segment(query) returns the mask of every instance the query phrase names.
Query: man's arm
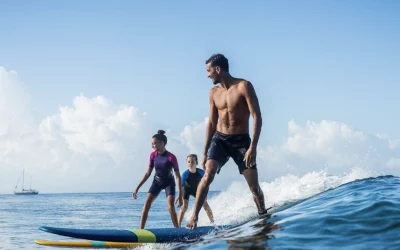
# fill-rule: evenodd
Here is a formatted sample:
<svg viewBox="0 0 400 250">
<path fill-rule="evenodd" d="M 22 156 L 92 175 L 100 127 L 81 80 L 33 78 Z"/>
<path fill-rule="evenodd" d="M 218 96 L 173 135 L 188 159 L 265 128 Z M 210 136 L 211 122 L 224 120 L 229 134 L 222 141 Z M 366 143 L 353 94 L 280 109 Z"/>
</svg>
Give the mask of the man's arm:
<svg viewBox="0 0 400 250">
<path fill-rule="evenodd" d="M 215 87 L 210 90 L 209 99 L 210 112 L 208 121 L 206 129 L 206 133 L 205 144 L 203 154 L 204 157 L 206 155 L 211 142 L 212 137 L 216 130 L 218 119 L 218 111 L 215 105 L 213 98 L 216 89 Z"/>
<path fill-rule="evenodd" d="M 250 148 L 251 147 L 255 149 L 257 148 L 258 141 L 260 136 L 262 125 L 262 118 L 258 100 L 255 90 L 252 84 L 248 81 L 244 81 L 242 85 L 243 95 L 244 96 L 246 101 L 249 108 L 250 114 L 252 115 L 253 119 L 253 134 Z"/>
</svg>

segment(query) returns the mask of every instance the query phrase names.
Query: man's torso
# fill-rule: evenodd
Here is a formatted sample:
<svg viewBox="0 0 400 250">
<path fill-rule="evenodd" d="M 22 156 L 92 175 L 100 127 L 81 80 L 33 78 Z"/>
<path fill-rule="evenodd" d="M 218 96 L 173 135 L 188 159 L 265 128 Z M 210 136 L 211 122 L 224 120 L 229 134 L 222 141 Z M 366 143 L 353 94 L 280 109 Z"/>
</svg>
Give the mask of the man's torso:
<svg viewBox="0 0 400 250">
<path fill-rule="evenodd" d="M 241 92 L 241 88 L 244 86 L 239 86 L 246 80 L 241 80 L 241 81 L 233 85 L 228 89 L 218 86 L 214 88 L 213 99 L 215 105 L 218 111 L 218 115 L 219 119 L 217 125 L 217 131 L 226 134 L 243 134 L 249 132 L 249 120 L 250 112 L 245 98 Z"/>
</svg>

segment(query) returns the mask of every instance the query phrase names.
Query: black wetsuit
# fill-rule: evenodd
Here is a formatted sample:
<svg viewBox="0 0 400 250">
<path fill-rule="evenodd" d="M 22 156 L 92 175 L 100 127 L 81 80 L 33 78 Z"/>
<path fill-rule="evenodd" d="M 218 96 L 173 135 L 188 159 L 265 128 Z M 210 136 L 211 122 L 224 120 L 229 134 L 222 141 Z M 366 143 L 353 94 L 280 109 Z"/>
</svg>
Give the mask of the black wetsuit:
<svg viewBox="0 0 400 250">
<path fill-rule="evenodd" d="M 183 191 L 184 199 L 188 200 L 191 194 L 194 197 L 196 197 L 196 193 L 198 185 L 204 175 L 204 170 L 200 169 L 201 168 L 196 168 L 196 172 L 194 173 L 190 172 L 189 169 L 188 169 L 182 173 L 181 180 Z"/>
<path fill-rule="evenodd" d="M 158 196 L 161 190 L 165 189 L 166 196 L 175 195 L 175 186 L 176 186 L 173 174 L 172 169 L 176 172 L 179 171 L 179 168 L 177 160 L 174 154 L 170 153 L 171 152 L 166 151 L 162 154 L 158 154 L 156 150 L 150 154 L 149 168 L 155 168 L 155 173 L 153 182 L 148 192 L 156 196 Z"/>
</svg>

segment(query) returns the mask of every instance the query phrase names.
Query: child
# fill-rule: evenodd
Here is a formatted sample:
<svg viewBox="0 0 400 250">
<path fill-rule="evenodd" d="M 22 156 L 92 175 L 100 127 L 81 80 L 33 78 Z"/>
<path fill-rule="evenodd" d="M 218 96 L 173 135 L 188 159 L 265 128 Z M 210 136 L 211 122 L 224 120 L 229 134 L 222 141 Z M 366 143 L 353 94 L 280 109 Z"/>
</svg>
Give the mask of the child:
<svg viewBox="0 0 400 250">
<path fill-rule="evenodd" d="M 178 163 L 175 155 L 166 150 L 165 146 L 167 143 L 167 137 L 164 135 L 165 131 L 159 130 L 152 138 L 152 148 L 155 150 L 150 155 L 149 165 L 143 178 L 133 193 L 133 198 L 137 200 L 137 194 L 140 188 L 148 179 L 154 168 L 155 170 L 155 174 L 153 182 L 148 192 L 147 197 L 142 212 L 140 224 L 140 229 L 144 229 L 150 208 L 152 204 L 162 190 L 164 189 L 167 197 L 168 208 L 174 227 L 179 227 L 177 216 L 174 205 L 175 191 L 176 184 L 171 170 L 174 169 L 175 177 L 178 187 L 181 186 L 181 180 Z M 183 202 L 181 191 L 181 189 L 179 188 L 177 201 L 178 203 L 178 207 L 181 207 Z"/>
<path fill-rule="evenodd" d="M 181 208 L 178 218 L 178 225 L 180 226 L 188 206 L 188 202 L 190 195 L 196 197 L 197 188 L 201 180 L 204 175 L 204 170 L 197 168 L 198 163 L 197 154 L 189 154 L 186 159 L 188 168 L 187 170 L 183 172 L 181 179 L 182 187 L 181 187 L 183 195 L 183 205 Z M 203 207 L 207 214 L 209 218 L 211 223 L 214 223 L 212 211 L 206 199 L 203 204 Z"/>
</svg>

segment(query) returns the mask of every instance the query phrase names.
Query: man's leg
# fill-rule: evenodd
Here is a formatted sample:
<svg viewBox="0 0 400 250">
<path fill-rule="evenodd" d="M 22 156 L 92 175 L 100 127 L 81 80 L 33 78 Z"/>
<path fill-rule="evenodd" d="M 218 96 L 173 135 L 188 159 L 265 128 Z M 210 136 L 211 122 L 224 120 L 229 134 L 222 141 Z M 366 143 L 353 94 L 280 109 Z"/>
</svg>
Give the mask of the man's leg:
<svg viewBox="0 0 400 250">
<path fill-rule="evenodd" d="M 254 201 L 257 207 L 259 215 L 267 212 L 267 210 L 265 207 L 264 195 L 262 190 L 259 184 L 258 177 L 258 172 L 256 168 L 248 168 L 250 169 L 246 169 L 242 172 L 248 184 L 250 191 L 252 192 Z"/>
<path fill-rule="evenodd" d="M 194 229 L 197 227 L 198 215 L 203 205 L 205 199 L 206 199 L 209 189 L 209 187 L 213 180 L 218 168 L 218 164 L 216 160 L 209 159 L 206 163 L 206 170 L 204 175 L 198 186 L 196 194 L 196 198 L 194 203 L 193 212 L 190 222 L 187 224 L 186 228 L 190 229 Z"/>
<path fill-rule="evenodd" d="M 214 220 L 212 211 L 206 199 L 203 204 L 203 207 L 207 215 L 208 216 L 211 223 L 214 223 Z"/>
</svg>

